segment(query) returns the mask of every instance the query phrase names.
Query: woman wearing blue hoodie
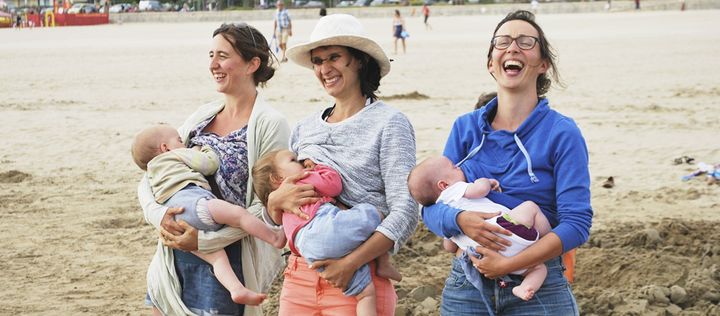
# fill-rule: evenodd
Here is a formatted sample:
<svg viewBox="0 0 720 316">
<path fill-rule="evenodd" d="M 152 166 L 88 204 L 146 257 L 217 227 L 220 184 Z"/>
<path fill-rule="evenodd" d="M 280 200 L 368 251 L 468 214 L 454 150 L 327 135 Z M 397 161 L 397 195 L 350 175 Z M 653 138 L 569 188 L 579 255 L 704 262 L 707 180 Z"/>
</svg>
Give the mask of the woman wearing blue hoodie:
<svg viewBox="0 0 720 316">
<path fill-rule="evenodd" d="M 535 23 L 533 14 L 526 11 L 516 11 L 507 15 L 496 27 L 488 53 L 487 69 L 497 82 L 498 96 L 481 109 L 459 117 L 453 125 L 443 154 L 460 166 L 469 182 L 482 177 L 498 179 L 503 185 L 503 193 L 491 193 L 488 198 L 512 208 L 528 199 L 539 205 L 553 227 L 553 231 L 516 256 L 505 257 L 496 252 L 509 244 L 496 234 L 510 234 L 503 229 L 485 224 L 484 219 L 497 215 L 454 209 L 442 203 L 423 208 L 423 220 L 430 230 L 445 238 L 463 233 L 484 246 L 476 248 L 480 259 L 459 252 L 443 290 L 441 315 L 579 315 L 578 308 L 569 285 L 564 275 L 560 255 L 587 241 L 593 214 L 590 202 L 588 159 L 587 147 L 579 129 L 573 120 L 551 109 L 544 95 L 551 86 L 551 78 L 558 82 L 554 53 L 541 28 Z M 520 283 L 520 276 L 506 276 L 509 272 L 543 263 L 548 266 L 548 275 L 543 285 L 532 300 L 525 302 L 513 295 L 508 282 Z"/>
</svg>

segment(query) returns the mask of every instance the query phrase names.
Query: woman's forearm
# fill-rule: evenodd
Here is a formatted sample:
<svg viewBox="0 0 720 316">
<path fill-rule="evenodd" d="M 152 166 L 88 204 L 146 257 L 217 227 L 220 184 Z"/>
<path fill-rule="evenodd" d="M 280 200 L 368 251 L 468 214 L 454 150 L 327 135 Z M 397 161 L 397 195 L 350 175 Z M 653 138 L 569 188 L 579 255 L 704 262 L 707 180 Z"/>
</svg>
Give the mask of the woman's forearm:
<svg viewBox="0 0 720 316">
<path fill-rule="evenodd" d="M 146 221 L 152 225 L 157 229 L 160 229 L 160 224 L 164 215 L 167 212 L 168 208 L 157 203 L 156 202 L 151 189 L 147 176 L 143 176 L 138 185 L 137 193 L 138 195 L 138 199 L 143 210 L 143 214 Z"/>
<path fill-rule="evenodd" d="M 357 270 L 361 265 L 368 263 L 383 254 L 391 250 L 394 245 L 394 242 L 381 233 L 376 232 L 358 248 L 357 248 L 345 257 L 353 266 L 353 270 Z"/>
<path fill-rule="evenodd" d="M 442 203 L 436 203 L 422 208 L 422 217 L 423 221 L 430 231 L 441 237 L 449 238 L 463 233 L 457 222 L 457 217 L 462 210 L 456 209 L 448 206 Z"/>
<path fill-rule="evenodd" d="M 510 258 L 510 263 L 507 268 L 507 273 L 514 271 L 531 267 L 538 264 L 541 264 L 550 259 L 560 256 L 562 253 L 562 243 L 559 237 L 555 233 L 551 232 L 538 240 L 538 241 L 516 255 Z"/>
</svg>

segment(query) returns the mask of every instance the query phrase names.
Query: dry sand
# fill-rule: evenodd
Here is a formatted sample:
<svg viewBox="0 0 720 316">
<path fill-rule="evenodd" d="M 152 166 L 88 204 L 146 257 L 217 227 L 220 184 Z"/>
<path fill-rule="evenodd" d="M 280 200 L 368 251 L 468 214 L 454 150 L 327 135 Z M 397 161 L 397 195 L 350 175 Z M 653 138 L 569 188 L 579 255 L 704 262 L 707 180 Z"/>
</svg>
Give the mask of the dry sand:
<svg viewBox="0 0 720 316">
<path fill-rule="evenodd" d="M 157 121 L 177 125 L 200 104 L 218 98 L 206 66 L 211 33 L 220 23 L 186 23 L 182 24 L 133 24 L 25 30 L 0 29 L 0 134 L 0 254 L 0 314 L 87 315 L 148 314 L 143 302 L 146 272 L 157 234 L 144 222 L 135 197 L 135 187 L 141 173 L 132 163 L 127 150 L 134 132 Z M 695 169 L 691 164 L 672 165 L 672 159 L 686 154 L 707 163 L 720 163 L 720 72 L 718 19 L 720 11 L 633 12 L 606 14 L 542 15 L 537 18 L 559 52 L 561 72 L 568 88 L 551 90 L 549 97 L 554 108 L 578 121 L 590 149 L 594 219 L 591 241 L 578 251 L 577 279 L 574 288 L 583 314 L 719 315 L 720 294 L 720 186 L 707 186 L 700 178 L 684 183 L 679 178 Z M 408 54 L 393 55 L 393 70 L 380 86 L 383 97 L 419 93 L 430 98 L 396 98 L 388 102 L 406 113 L 416 128 L 419 159 L 441 152 L 453 118 L 472 109 L 478 94 L 494 90 L 494 82 L 484 68 L 488 39 L 500 16 L 431 17 L 433 31 L 425 31 L 420 17 L 408 17 Z M 395 260 L 406 278 L 396 286 L 401 299 L 398 314 L 416 315 L 435 314 L 451 256 L 440 252 L 439 239 L 422 228 Z M 331 102 L 309 71 L 292 64 L 283 64 L 264 93 L 271 104 L 286 114 L 291 123 Z M 392 52 L 390 19 L 363 19 L 370 33 L 387 51 Z M 296 21 L 291 45 L 306 40 L 315 20 Z M 607 190 L 600 185 L 609 176 L 615 177 L 616 187 Z M 253 23 L 269 35 L 271 21 Z M 278 296 L 273 295 L 269 303 L 271 312 Z"/>
</svg>

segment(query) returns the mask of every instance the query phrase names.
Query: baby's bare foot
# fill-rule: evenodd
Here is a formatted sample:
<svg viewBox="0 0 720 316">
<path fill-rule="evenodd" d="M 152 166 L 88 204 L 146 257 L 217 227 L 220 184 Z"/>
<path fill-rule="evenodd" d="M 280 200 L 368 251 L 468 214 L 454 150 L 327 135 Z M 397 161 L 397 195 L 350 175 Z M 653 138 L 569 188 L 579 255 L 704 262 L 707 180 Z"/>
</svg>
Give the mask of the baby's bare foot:
<svg viewBox="0 0 720 316">
<path fill-rule="evenodd" d="M 513 288 L 512 291 L 514 295 L 526 301 L 529 301 L 534 295 L 534 290 L 521 285 Z"/>
<path fill-rule="evenodd" d="M 238 304 L 249 305 L 253 305 L 253 306 L 261 304 L 267 297 L 267 294 L 259 294 L 249 290 L 243 287 L 239 289 L 231 291 L 231 296 L 233 301 Z"/>
</svg>

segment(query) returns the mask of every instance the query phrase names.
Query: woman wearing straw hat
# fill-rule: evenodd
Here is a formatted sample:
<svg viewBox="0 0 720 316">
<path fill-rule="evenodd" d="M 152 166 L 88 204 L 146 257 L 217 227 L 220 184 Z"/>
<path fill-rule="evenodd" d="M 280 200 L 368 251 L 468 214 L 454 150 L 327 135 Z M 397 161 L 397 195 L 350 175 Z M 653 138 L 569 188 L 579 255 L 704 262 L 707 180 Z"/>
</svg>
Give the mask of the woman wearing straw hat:
<svg viewBox="0 0 720 316">
<path fill-rule="evenodd" d="M 302 257 L 292 253 L 289 259 L 280 300 L 280 315 L 313 315 L 319 312 L 340 315 L 351 315 L 355 313 L 356 298 L 342 294 L 353 274 L 363 264 L 370 263 L 373 270 L 373 282 L 377 295 L 377 311 L 379 315 L 392 315 L 398 298 L 390 281 L 375 274 L 372 260 L 389 251 L 395 253 L 412 234 L 418 223 L 418 209 L 407 189 L 407 175 L 415 164 L 415 142 L 413 128 L 404 114 L 380 101 L 375 94 L 381 80 L 390 70 L 389 59 L 378 44 L 365 36 L 364 28 L 356 18 L 345 14 L 335 14 L 321 18 L 311 34 L 309 42 L 290 48 L 287 56 L 295 63 L 313 70 L 322 87 L 335 101 L 333 105 L 300 121 L 293 131 L 290 140 L 290 147 L 307 166 L 316 163 L 328 165 L 340 173 L 344 190 L 337 198 L 338 203 L 349 207 L 363 202 L 373 204 L 385 217 L 374 233 L 366 242 L 343 258 L 316 261 L 309 267 Z M 283 210 L 298 214 L 300 206 L 318 200 L 311 185 L 294 185 L 302 176 L 287 178 L 280 187 L 269 196 L 267 209 L 268 221 L 280 224 Z"/>
</svg>

